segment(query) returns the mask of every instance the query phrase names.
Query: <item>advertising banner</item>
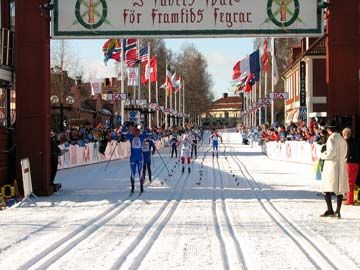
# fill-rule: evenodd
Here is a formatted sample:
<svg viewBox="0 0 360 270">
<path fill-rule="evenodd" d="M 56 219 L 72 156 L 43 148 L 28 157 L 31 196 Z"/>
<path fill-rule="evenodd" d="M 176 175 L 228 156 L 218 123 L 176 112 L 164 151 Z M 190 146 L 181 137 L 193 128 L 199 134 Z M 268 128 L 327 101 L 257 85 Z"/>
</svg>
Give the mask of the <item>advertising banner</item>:
<svg viewBox="0 0 360 270">
<path fill-rule="evenodd" d="M 323 35 L 323 12 L 320 6 L 322 0 L 227 0 L 98 0 L 54 0 L 54 11 L 52 15 L 53 38 L 75 38 L 142 37 L 148 36 L 159 37 L 184 37 L 188 36 L 209 37 L 226 36 L 230 37 L 249 36 L 315 36 Z"/>
</svg>

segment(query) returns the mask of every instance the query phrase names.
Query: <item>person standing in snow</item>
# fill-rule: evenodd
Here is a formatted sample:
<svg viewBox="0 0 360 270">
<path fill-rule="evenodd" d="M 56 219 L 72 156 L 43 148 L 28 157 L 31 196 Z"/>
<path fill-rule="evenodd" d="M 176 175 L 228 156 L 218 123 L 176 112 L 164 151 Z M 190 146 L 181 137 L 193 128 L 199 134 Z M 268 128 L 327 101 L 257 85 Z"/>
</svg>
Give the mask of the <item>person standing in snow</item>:
<svg viewBox="0 0 360 270">
<path fill-rule="evenodd" d="M 359 169 L 360 157 L 360 145 L 356 140 L 351 137 L 351 129 L 349 128 L 345 128 L 342 132 L 343 137 L 346 141 L 348 146 L 348 149 L 346 157 L 346 162 L 347 172 L 349 183 L 349 191 L 346 195 L 346 200 L 345 205 L 353 205 L 354 201 L 354 192 Z"/>
<path fill-rule="evenodd" d="M 327 210 L 320 217 L 334 217 L 341 218 L 340 212 L 343 198 L 343 194 L 349 191 L 347 173 L 346 166 L 347 144 L 345 140 L 337 131 L 336 122 L 332 121 L 326 126 L 326 130 L 329 135 L 326 144 L 326 150 L 321 154 L 320 158 L 324 160 L 324 165 L 322 175 L 323 182 L 321 190 L 324 194 L 325 199 L 327 207 Z M 335 213 L 332 206 L 331 195 L 333 193 L 335 193 L 337 198 L 337 207 Z"/>
<path fill-rule="evenodd" d="M 191 144 L 189 139 L 187 135 L 185 134 L 182 141 L 181 142 L 181 153 L 180 157 L 182 166 L 182 173 L 184 173 L 185 169 L 185 160 L 187 160 L 188 167 L 188 171 L 190 174 L 191 170 L 190 167 L 191 159 L 190 152 Z"/>
<path fill-rule="evenodd" d="M 150 183 L 152 182 L 151 175 L 152 175 L 151 168 L 151 155 L 154 155 L 156 148 L 155 144 L 151 138 L 149 136 L 147 139 L 146 137 L 142 145 L 143 160 L 143 164 L 142 179 L 145 179 L 146 169 L 147 169 Z"/>
<path fill-rule="evenodd" d="M 195 154 L 195 160 L 197 157 L 197 145 L 198 139 L 201 140 L 200 134 L 199 136 L 193 129 L 192 131 L 188 136 L 191 143 L 191 157 L 192 159 Z"/>
<path fill-rule="evenodd" d="M 218 153 L 219 141 L 223 142 L 222 141 L 222 137 L 218 135 L 219 134 L 215 131 L 213 131 L 213 132 L 209 138 L 209 143 L 211 143 L 212 149 L 212 156 L 214 157 L 216 153 L 217 158 L 218 157 Z"/>
<path fill-rule="evenodd" d="M 176 159 L 177 157 L 177 149 L 179 142 L 177 138 L 176 134 L 172 134 L 172 136 L 169 142 L 169 143 L 171 146 L 171 157 L 172 159 L 175 153 L 175 155 Z"/>
<path fill-rule="evenodd" d="M 140 135 L 140 129 L 137 127 L 130 127 L 128 132 L 125 128 L 122 133 L 124 135 L 126 139 L 130 141 L 131 147 L 130 161 L 131 175 L 130 179 L 131 185 L 131 193 L 133 193 L 135 188 L 135 179 L 136 173 L 137 171 L 139 176 L 140 182 L 140 191 L 141 193 L 145 190 L 143 189 L 144 179 L 141 173 L 142 170 L 143 160 L 142 146 L 144 141 L 147 136 L 146 132 Z"/>
</svg>

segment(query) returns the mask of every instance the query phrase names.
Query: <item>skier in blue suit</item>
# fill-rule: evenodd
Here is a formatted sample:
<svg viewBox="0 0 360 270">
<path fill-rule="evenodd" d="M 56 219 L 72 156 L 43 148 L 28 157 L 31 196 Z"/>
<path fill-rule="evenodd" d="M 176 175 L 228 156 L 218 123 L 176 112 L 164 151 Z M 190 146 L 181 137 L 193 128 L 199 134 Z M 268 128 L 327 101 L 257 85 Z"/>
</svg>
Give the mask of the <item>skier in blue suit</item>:
<svg viewBox="0 0 360 270">
<path fill-rule="evenodd" d="M 129 133 L 126 129 L 124 130 L 123 130 L 122 134 L 124 134 L 126 139 L 130 141 L 131 147 L 130 161 L 131 175 L 130 179 L 131 183 L 131 193 L 133 193 L 135 188 L 135 180 L 136 172 L 137 170 L 140 180 L 140 191 L 142 194 L 143 190 L 144 179 L 141 174 L 143 162 L 143 158 L 142 147 L 144 140 L 148 136 L 144 133 L 140 135 L 140 129 L 136 127 L 131 127 L 133 128 L 129 128 Z"/>
</svg>

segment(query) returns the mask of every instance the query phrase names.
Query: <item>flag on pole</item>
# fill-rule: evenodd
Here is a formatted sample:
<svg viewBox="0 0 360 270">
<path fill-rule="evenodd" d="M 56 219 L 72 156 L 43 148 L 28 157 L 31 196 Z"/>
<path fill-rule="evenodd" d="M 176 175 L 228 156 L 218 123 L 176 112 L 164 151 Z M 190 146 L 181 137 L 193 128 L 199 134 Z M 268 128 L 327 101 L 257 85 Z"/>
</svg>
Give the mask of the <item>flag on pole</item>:
<svg viewBox="0 0 360 270">
<path fill-rule="evenodd" d="M 169 94 L 173 92 L 173 90 L 172 75 L 173 75 L 172 72 L 170 65 L 168 65 L 166 71 L 166 81 L 165 86 L 166 84 L 166 90 L 167 90 Z"/>
<path fill-rule="evenodd" d="M 264 41 L 263 48 L 263 56 L 262 54 L 261 59 L 263 70 L 266 74 L 269 70 L 268 52 L 268 42 L 267 37 Z"/>
<path fill-rule="evenodd" d="M 143 47 L 145 48 L 140 49 L 140 53 L 139 58 L 140 62 L 144 62 L 148 61 L 149 55 L 148 51 L 148 47 Z"/>
<path fill-rule="evenodd" d="M 150 61 L 150 67 L 147 61 L 141 64 L 141 84 L 147 84 L 150 77 L 150 82 L 156 82 L 157 80 L 157 59 L 156 57 L 152 57 Z"/>
<path fill-rule="evenodd" d="M 91 91 L 91 95 L 93 96 L 97 94 L 102 94 L 102 83 L 101 79 L 92 79 L 91 81 L 90 79 Z"/>
<path fill-rule="evenodd" d="M 175 92 L 179 92 L 181 88 L 181 82 L 182 84 L 181 77 L 182 76 L 177 76 L 176 81 L 176 85 Z"/>
<path fill-rule="evenodd" d="M 138 78 L 139 74 L 138 67 L 128 67 L 127 70 L 128 82 L 128 86 L 138 86 Z"/>
<path fill-rule="evenodd" d="M 121 44 L 119 39 L 108 39 L 104 44 L 103 46 L 104 60 L 105 65 L 107 65 L 107 62 L 111 59 L 112 59 L 119 62 L 121 57 Z"/>
<path fill-rule="evenodd" d="M 235 92 L 242 90 L 248 92 L 252 90 L 252 86 L 255 82 L 259 80 L 260 67 L 259 50 L 256 50 L 248 56 L 237 62 L 236 63 L 233 68 L 233 73 L 232 77 L 234 81 L 236 81 L 235 87 L 236 91 Z"/>
<path fill-rule="evenodd" d="M 124 39 L 123 42 L 124 58 L 127 67 L 133 67 L 137 64 L 138 60 L 138 57 L 137 52 L 138 54 L 137 45 L 137 39 Z"/>
</svg>

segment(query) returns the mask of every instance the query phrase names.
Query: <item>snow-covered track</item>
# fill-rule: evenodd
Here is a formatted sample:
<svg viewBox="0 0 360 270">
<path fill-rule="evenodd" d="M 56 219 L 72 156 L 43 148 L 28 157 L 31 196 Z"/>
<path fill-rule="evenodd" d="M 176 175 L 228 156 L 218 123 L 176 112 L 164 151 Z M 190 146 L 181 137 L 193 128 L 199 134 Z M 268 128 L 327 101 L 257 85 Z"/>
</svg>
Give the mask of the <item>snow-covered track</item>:
<svg viewBox="0 0 360 270">
<path fill-rule="evenodd" d="M 63 256 L 69 252 L 79 244 L 93 234 L 100 228 L 116 217 L 133 203 L 138 197 L 134 194 L 133 196 L 129 195 L 125 195 L 122 199 L 107 209 L 76 229 L 56 241 L 20 266 L 19 269 L 46 269 Z M 165 170 L 164 166 L 159 166 L 154 170 L 154 175 Z M 54 226 L 55 222 L 51 225 Z M 27 237 L 23 239 L 29 238 Z"/>
<path fill-rule="evenodd" d="M 158 211 L 153 216 L 126 249 L 122 253 L 120 257 L 114 263 L 111 268 L 113 270 L 117 270 L 122 268 L 127 269 L 138 269 L 146 256 L 160 235 L 163 230 L 174 214 L 182 199 L 185 187 L 191 181 L 188 181 L 190 174 L 184 173 L 178 176 L 173 189 Z M 150 232 L 151 236 L 147 236 Z"/>
<path fill-rule="evenodd" d="M 230 245 L 229 241 L 224 241 L 225 232 L 222 232 L 220 228 L 220 217 L 217 211 L 217 193 L 220 193 L 221 206 L 222 214 L 224 217 L 225 227 L 227 231 L 228 237 L 226 238 L 230 238 L 236 252 L 236 257 L 237 261 L 233 263 L 242 269 L 247 269 L 245 258 L 243 252 L 241 248 L 240 242 L 235 233 L 228 213 L 225 199 L 224 190 L 223 176 L 221 171 L 220 164 L 218 158 L 215 159 L 217 160 L 213 159 L 213 188 L 212 205 L 213 219 L 217 237 L 220 244 L 222 259 L 223 257 L 223 269 L 230 269 L 229 258 L 227 250 L 227 245 Z M 219 190 L 217 187 L 217 181 L 219 184 Z"/>
<path fill-rule="evenodd" d="M 306 232 L 283 214 L 279 209 L 271 200 L 267 193 L 255 179 L 249 171 L 242 160 L 236 155 L 231 155 L 245 180 L 254 194 L 257 200 L 263 209 L 268 215 L 284 233 L 284 234 L 288 236 L 311 263 L 315 269 L 357 269 L 356 262 L 351 258 L 342 256 L 340 251 L 335 251 L 331 244 L 321 240 L 322 244 L 313 236 L 309 236 L 309 232 Z M 232 150 L 235 148 L 229 146 Z"/>
</svg>

